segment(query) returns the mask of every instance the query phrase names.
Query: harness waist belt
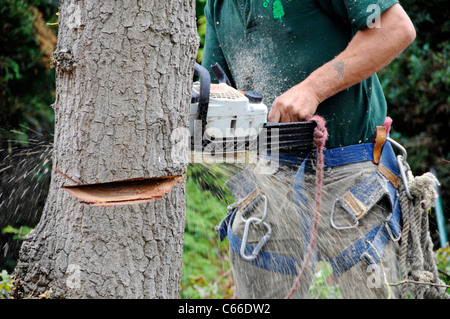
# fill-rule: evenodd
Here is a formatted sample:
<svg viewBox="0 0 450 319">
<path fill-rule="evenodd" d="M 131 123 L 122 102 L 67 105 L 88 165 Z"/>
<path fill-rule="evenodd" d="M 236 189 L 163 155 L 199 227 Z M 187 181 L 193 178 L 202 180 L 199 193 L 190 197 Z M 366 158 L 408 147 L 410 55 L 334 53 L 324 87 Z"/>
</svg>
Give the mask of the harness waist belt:
<svg viewBox="0 0 450 319">
<path fill-rule="evenodd" d="M 373 161 L 373 154 L 375 143 L 366 143 L 362 144 L 358 144 L 325 150 L 324 153 L 326 167 L 331 167 L 366 161 Z M 263 156 L 266 159 L 276 161 L 283 165 L 297 165 L 307 158 L 308 158 L 310 154 L 304 153 L 282 154 L 266 152 Z"/>
</svg>

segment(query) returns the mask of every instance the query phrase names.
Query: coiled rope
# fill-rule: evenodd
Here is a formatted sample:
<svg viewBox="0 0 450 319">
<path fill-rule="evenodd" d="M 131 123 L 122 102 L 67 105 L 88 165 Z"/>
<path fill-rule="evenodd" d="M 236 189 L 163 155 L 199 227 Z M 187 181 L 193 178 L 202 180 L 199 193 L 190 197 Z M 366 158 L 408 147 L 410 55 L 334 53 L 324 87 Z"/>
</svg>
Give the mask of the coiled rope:
<svg viewBox="0 0 450 319">
<path fill-rule="evenodd" d="M 414 196 L 412 200 L 407 197 L 403 183 L 399 187 L 399 195 L 402 212 L 403 227 L 402 232 L 402 239 L 400 249 L 400 263 L 404 284 L 401 290 L 402 298 L 408 298 L 411 292 L 416 299 L 450 299 L 450 295 L 445 292 L 447 288 L 439 278 L 433 252 L 433 245 L 429 230 L 428 212 L 435 203 L 438 195 L 436 187 L 439 183 L 435 176 L 430 173 L 425 173 L 424 175 L 414 178 L 408 186 L 410 193 Z"/>
</svg>

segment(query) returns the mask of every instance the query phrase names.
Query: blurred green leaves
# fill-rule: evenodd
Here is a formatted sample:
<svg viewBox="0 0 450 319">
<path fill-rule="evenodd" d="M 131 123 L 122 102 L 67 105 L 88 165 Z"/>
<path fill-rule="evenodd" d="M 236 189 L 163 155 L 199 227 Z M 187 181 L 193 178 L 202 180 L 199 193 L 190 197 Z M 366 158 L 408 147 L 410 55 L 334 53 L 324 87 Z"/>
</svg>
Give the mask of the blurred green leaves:
<svg viewBox="0 0 450 319">
<path fill-rule="evenodd" d="M 203 48 L 205 43 L 206 25 L 206 19 L 204 15 L 204 8 L 206 4 L 206 0 L 198 0 L 196 1 L 197 21 L 197 30 L 198 34 L 200 37 L 200 46 L 198 50 L 197 58 L 197 62 L 200 63 L 202 62 L 203 52 Z"/>
<path fill-rule="evenodd" d="M 46 136 L 52 135 L 53 125 L 53 112 L 49 105 L 54 102 L 54 71 L 45 63 L 47 53 L 43 52 L 42 46 L 36 35 L 40 32 L 37 22 L 41 18 L 36 15 L 36 7 L 42 5 L 49 8 L 48 2 L 43 0 L 0 0 L 0 122 L 0 138 L 11 138 L 7 130 L 14 129 L 24 131 L 29 128 Z"/>
<path fill-rule="evenodd" d="M 186 221 L 184 241 L 182 285 L 181 290 L 181 297 L 189 299 L 204 298 L 225 298 L 231 296 L 233 287 L 229 264 L 227 258 L 227 253 L 228 241 L 220 242 L 214 228 L 214 226 L 219 224 L 227 212 L 227 206 L 208 190 L 202 189 L 197 181 L 202 176 L 201 171 L 205 171 L 205 176 L 211 176 L 206 167 L 199 164 L 189 166 L 186 184 Z M 212 183 L 208 185 L 217 185 L 219 188 L 212 190 L 216 192 L 221 192 L 222 183 Z"/>
<path fill-rule="evenodd" d="M 415 41 L 398 57 L 388 66 L 378 73 L 388 102 L 388 115 L 393 118 L 393 137 L 399 141 L 408 150 L 408 161 L 415 175 L 420 175 L 434 168 L 441 183 L 441 194 L 447 223 L 449 223 L 450 213 L 448 206 L 450 202 L 450 137 L 448 133 L 450 129 L 450 19 L 450 7 L 448 1 L 440 0 L 429 2 L 414 0 L 403 0 L 402 5 L 411 18 L 416 28 L 417 36 Z"/>
<path fill-rule="evenodd" d="M 2 270 L 0 273 L 0 299 L 5 299 L 9 298 L 9 294 L 11 291 L 13 287 L 13 285 L 11 282 L 11 277 L 6 270 Z"/>
<path fill-rule="evenodd" d="M 4 227 L 1 232 L 3 234 L 13 234 L 13 238 L 14 240 L 18 239 L 21 240 L 29 233 L 33 230 L 33 228 L 25 226 L 22 226 L 18 228 L 15 228 L 9 225 L 5 227 Z"/>
<path fill-rule="evenodd" d="M 440 278 L 445 284 L 450 285 L 450 246 L 447 245 L 447 246 L 440 249 L 436 251 L 436 263 L 438 267 L 439 271 L 439 276 Z M 450 293 L 450 287 L 448 290 L 447 288 L 447 293 Z"/>
</svg>

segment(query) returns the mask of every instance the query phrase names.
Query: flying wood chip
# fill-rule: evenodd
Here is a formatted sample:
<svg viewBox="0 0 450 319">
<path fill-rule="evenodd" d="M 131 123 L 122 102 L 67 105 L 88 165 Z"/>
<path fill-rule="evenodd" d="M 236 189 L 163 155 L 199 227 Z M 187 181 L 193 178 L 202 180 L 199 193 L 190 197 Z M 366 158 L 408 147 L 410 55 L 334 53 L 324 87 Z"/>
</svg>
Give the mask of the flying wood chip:
<svg viewBox="0 0 450 319">
<path fill-rule="evenodd" d="M 128 180 L 105 183 L 84 185 L 65 186 L 61 187 L 73 196 L 81 200 L 83 204 L 106 207 L 142 203 L 154 200 L 160 199 L 172 189 L 175 185 L 184 180 L 184 176 L 170 176 L 166 177 L 162 177 L 133 180 Z"/>
</svg>

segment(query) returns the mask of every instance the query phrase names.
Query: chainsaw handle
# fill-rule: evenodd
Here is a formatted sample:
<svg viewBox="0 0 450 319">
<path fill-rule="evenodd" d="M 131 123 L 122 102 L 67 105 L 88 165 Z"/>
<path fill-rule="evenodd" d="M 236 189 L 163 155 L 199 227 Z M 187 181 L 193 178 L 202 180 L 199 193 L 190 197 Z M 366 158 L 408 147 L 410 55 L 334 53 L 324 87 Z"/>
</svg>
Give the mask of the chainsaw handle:
<svg viewBox="0 0 450 319">
<path fill-rule="evenodd" d="M 197 111 L 196 119 L 201 121 L 202 127 L 202 136 L 204 135 L 206 127 L 207 121 L 207 116 L 209 104 L 210 86 L 210 74 L 208 70 L 199 64 L 195 62 L 194 69 L 194 74 L 199 77 L 200 87 L 200 93 Z"/>
<path fill-rule="evenodd" d="M 222 68 L 219 63 L 217 63 L 217 62 L 210 66 L 219 83 L 225 83 L 229 86 L 232 87 L 232 86 L 231 82 Z"/>
</svg>

